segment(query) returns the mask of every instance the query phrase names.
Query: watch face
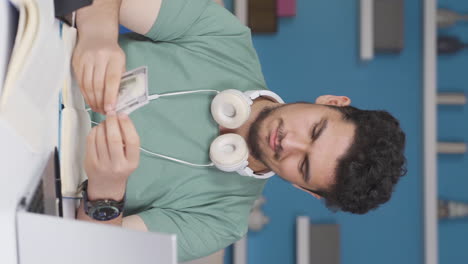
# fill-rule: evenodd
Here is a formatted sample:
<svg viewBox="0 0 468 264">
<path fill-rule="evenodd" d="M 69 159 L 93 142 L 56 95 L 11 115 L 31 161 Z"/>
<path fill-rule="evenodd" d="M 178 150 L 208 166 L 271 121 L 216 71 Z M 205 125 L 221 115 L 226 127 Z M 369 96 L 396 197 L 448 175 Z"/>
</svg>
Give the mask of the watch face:
<svg viewBox="0 0 468 264">
<path fill-rule="evenodd" d="M 117 207 L 109 206 L 99 206 L 92 211 L 90 215 L 91 215 L 93 219 L 102 221 L 106 221 L 111 220 L 118 217 L 120 214 L 120 212 L 118 208 Z"/>
</svg>

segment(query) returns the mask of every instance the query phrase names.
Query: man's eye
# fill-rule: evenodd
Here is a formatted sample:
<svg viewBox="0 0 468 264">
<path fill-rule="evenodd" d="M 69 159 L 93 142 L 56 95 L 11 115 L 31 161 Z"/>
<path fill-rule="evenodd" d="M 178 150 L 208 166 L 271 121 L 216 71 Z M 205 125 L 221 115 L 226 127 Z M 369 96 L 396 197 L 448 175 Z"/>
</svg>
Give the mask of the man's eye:
<svg viewBox="0 0 468 264">
<path fill-rule="evenodd" d="M 317 132 L 316 134 L 317 130 L 318 124 L 316 124 L 313 129 L 312 132 L 312 133 L 311 137 L 314 141 L 316 137 Z"/>
<path fill-rule="evenodd" d="M 308 182 L 307 181 L 306 167 L 306 163 L 307 155 L 302 162 L 301 167 L 301 172 L 303 176 L 304 181 Z"/>
</svg>

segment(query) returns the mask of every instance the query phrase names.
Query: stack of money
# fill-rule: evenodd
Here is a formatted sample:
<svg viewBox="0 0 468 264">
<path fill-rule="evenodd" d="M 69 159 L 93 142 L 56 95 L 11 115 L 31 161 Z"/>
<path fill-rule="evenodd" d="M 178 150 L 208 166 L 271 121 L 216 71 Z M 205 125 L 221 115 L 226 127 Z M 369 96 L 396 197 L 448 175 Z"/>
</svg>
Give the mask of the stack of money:
<svg viewBox="0 0 468 264">
<path fill-rule="evenodd" d="M 122 113 L 129 114 L 134 111 L 149 103 L 148 87 L 147 74 L 147 67 L 143 66 L 135 69 L 124 74 L 121 81 L 119 90 L 118 99 L 116 107 L 116 113 Z"/>
</svg>

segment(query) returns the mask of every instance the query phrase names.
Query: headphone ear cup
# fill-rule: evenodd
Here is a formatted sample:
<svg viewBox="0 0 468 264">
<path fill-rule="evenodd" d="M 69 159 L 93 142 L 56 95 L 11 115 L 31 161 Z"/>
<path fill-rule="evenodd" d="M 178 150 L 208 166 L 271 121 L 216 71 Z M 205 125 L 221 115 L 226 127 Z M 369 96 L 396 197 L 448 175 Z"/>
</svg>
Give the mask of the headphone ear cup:
<svg viewBox="0 0 468 264">
<path fill-rule="evenodd" d="M 234 129 L 239 127 L 247 121 L 250 115 L 250 105 L 252 104 L 252 100 L 238 90 L 228 89 L 216 95 L 211 104 L 211 112 L 213 117 L 218 124 L 222 126 L 230 129 Z"/>
<path fill-rule="evenodd" d="M 230 172 L 237 171 L 243 169 L 247 166 L 248 162 L 247 161 L 249 153 L 247 145 L 244 139 L 240 135 L 232 133 L 228 133 L 230 134 L 225 134 L 218 137 L 213 141 L 210 147 L 210 158 L 214 165 L 219 169 L 223 171 Z"/>
</svg>

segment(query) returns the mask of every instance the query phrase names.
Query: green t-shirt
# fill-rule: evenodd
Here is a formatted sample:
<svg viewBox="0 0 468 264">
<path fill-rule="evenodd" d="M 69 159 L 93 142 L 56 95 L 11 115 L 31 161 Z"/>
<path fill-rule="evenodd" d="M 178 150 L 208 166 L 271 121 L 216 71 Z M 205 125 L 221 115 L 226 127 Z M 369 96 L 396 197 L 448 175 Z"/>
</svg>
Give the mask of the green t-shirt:
<svg viewBox="0 0 468 264">
<path fill-rule="evenodd" d="M 244 26 L 228 11 L 211 0 L 163 0 L 158 18 L 148 34 L 143 36 L 132 33 L 120 37 L 119 42 L 126 55 L 128 70 L 148 65 L 149 94 L 202 89 L 224 90 L 228 89 L 249 90 L 266 89 L 258 58 L 252 44 L 250 30 Z M 151 156 L 142 152 L 139 167 L 129 178 L 127 186 L 125 215 L 139 214 L 150 231 L 177 234 L 179 262 L 208 255 L 229 245 L 244 236 L 247 231 L 248 217 L 253 203 L 263 190 L 265 181 L 232 173 L 226 173 L 214 168 L 196 168 Z M 160 98 L 137 110 L 130 115 L 138 131 L 143 148 L 193 163 L 210 164 L 208 153 L 211 142 L 219 135 L 218 126 L 211 116 L 210 105 L 215 93 L 199 93 L 195 94 Z"/>
</svg>

